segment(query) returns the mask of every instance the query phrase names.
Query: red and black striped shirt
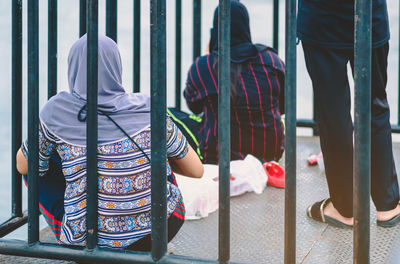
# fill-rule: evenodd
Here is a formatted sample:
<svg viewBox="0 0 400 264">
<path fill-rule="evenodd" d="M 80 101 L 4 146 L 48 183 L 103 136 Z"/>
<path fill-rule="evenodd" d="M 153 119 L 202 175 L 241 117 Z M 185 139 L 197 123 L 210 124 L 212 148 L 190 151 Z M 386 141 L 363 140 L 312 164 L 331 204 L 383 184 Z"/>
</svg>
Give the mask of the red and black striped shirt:
<svg viewBox="0 0 400 264">
<path fill-rule="evenodd" d="M 258 56 L 243 63 L 240 73 L 238 85 L 235 90 L 235 99 L 231 107 L 231 160 L 242 159 L 248 154 L 256 156 L 263 162 L 280 159 L 283 151 L 284 137 L 284 131 L 280 115 L 283 108 L 284 64 L 273 49 L 258 45 L 259 51 Z M 218 78 L 212 69 L 216 56 L 211 54 L 204 56 L 198 57 L 189 70 L 184 96 L 190 109 L 196 113 L 204 112 L 204 115 L 198 139 L 205 163 L 218 163 L 218 130 L 217 126 L 218 118 Z"/>
</svg>

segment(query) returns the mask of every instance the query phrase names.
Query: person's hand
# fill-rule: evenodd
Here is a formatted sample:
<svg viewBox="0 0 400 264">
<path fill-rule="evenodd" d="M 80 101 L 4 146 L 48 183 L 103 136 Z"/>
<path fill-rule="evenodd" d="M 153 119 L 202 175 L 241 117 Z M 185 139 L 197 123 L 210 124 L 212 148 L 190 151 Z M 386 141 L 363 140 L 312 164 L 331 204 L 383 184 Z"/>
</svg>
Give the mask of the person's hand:
<svg viewBox="0 0 400 264">
<path fill-rule="evenodd" d="M 208 41 L 208 45 L 207 43 L 205 50 L 205 55 L 208 55 L 210 52 L 210 46 L 209 48 L 210 44 L 210 41 Z"/>
<path fill-rule="evenodd" d="M 203 176 L 204 170 L 203 165 L 198 156 L 189 144 L 188 147 L 188 152 L 184 158 L 180 159 L 170 160 L 169 163 L 171 167 L 172 171 L 173 171 L 184 176 L 185 176 L 193 178 L 200 178 Z"/>
<path fill-rule="evenodd" d="M 27 160 L 21 150 L 20 148 L 17 153 L 16 159 L 17 161 L 17 168 L 18 172 L 22 175 L 26 175 L 28 172 L 28 164 Z"/>
</svg>

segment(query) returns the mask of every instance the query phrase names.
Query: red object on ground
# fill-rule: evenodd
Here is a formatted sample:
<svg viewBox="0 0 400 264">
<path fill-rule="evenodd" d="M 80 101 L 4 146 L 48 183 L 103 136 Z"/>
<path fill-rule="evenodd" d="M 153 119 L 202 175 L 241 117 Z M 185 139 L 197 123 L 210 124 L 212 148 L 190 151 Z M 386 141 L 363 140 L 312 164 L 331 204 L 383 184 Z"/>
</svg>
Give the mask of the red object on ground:
<svg viewBox="0 0 400 264">
<path fill-rule="evenodd" d="M 322 152 L 318 154 L 314 154 L 310 155 L 307 159 L 307 162 L 308 166 L 314 166 L 318 164 L 318 159 L 321 158 L 322 158 Z"/>
<path fill-rule="evenodd" d="M 263 167 L 265 171 L 268 176 L 268 180 L 267 184 L 278 188 L 285 188 L 285 172 L 283 168 L 276 162 L 275 161 L 271 161 L 263 164 Z"/>
<path fill-rule="evenodd" d="M 230 175 L 230 181 L 233 181 L 237 179 L 232 175 L 232 174 L 231 172 Z M 219 177 L 216 177 L 212 179 L 215 181 L 219 181 Z"/>
<path fill-rule="evenodd" d="M 314 166 L 318 164 L 318 155 L 314 154 L 312 155 L 310 155 L 307 160 L 308 167 L 309 166 Z"/>
</svg>

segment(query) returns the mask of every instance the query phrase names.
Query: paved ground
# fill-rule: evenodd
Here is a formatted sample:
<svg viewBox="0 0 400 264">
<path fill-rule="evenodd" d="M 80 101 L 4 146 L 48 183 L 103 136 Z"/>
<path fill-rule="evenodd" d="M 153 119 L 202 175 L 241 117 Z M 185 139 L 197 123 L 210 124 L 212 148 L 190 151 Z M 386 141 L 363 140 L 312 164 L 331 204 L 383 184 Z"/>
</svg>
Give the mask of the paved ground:
<svg viewBox="0 0 400 264">
<path fill-rule="evenodd" d="M 310 154 L 319 152 L 318 138 L 303 137 L 298 139 L 297 180 L 297 262 L 306 264 L 317 263 L 352 263 L 352 231 L 334 228 L 321 223 L 317 223 L 307 218 L 305 212 L 308 205 L 316 201 L 327 197 L 328 193 L 326 183 L 323 172 L 317 167 L 307 167 L 306 159 Z M 267 187 L 263 194 L 259 195 L 249 193 L 239 197 L 231 198 L 231 261 L 246 263 L 283 263 L 283 226 L 284 190 Z M 181 230 L 172 242 L 175 249 L 173 254 L 201 257 L 216 259 L 217 255 L 218 213 L 217 212 L 204 219 L 195 221 L 187 221 Z M 384 229 L 376 226 L 375 209 L 371 205 L 371 263 L 400 263 L 400 226 L 389 229 Z M 16 257 L 0 256 L 0 263 L 72 263 L 68 262 L 29 259 Z M 394 150 L 397 167 L 400 168 L 400 144 L 395 144 Z M 42 241 L 52 239 L 47 230 L 42 234 Z"/>
</svg>

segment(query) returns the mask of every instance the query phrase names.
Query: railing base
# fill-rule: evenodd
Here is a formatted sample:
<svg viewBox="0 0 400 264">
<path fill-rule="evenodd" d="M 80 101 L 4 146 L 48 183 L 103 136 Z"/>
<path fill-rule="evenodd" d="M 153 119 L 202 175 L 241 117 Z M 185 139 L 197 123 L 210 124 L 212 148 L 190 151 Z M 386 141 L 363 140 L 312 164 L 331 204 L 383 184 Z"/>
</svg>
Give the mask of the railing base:
<svg viewBox="0 0 400 264">
<path fill-rule="evenodd" d="M 14 231 L 23 225 L 27 223 L 28 215 L 27 211 L 25 212 L 24 212 L 22 216 L 14 216 L 9 219 L 0 225 L 0 238 L 4 237 L 5 236 Z"/>
<path fill-rule="evenodd" d="M 171 255 L 167 255 L 157 262 L 153 261 L 150 253 L 136 252 L 123 250 L 123 251 L 103 249 L 99 249 L 97 248 L 90 251 L 81 247 L 69 247 L 52 244 L 36 243 L 32 245 L 28 245 L 25 241 L 0 239 L 0 254 L 21 256 L 26 257 L 40 258 L 75 261 L 81 261 L 93 263 L 158 263 L 163 264 L 204 263 L 219 263 L 215 260 L 198 259 L 190 257 Z"/>
</svg>

